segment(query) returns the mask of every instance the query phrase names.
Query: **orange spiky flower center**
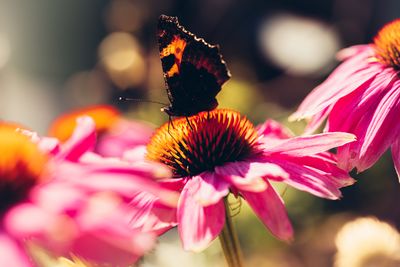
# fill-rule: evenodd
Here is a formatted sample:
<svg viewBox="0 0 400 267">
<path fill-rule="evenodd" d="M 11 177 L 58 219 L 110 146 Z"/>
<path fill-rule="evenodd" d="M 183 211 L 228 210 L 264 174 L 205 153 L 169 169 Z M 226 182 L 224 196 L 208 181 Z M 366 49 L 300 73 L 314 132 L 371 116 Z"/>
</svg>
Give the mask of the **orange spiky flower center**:
<svg viewBox="0 0 400 267">
<path fill-rule="evenodd" d="M 41 152 L 35 143 L 34 143 L 25 135 L 20 132 L 11 125 L 0 123 L 0 149 L 1 153 L 0 160 L 0 214 L 14 204 L 26 198 L 31 188 L 43 179 L 43 174 L 47 160 L 46 155 Z"/>
<path fill-rule="evenodd" d="M 152 137 L 147 147 L 147 158 L 151 160 L 163 163 L 170 167 L 175 177 L 181 177 L 194 176 L 206 171 L 212 171 L 216 166 L 220 166 L 228 162 L 240 161 L 258 152 L 257 145 L 258 135 L 252 123 L 238 112 L 224 109 L 219 109 L 208 112 L 202 112 L 194 116 L 178 118 L 160 127 Z"/>
<path fill-rule="evenodd" d="M 400 70 L 400 18 L 385 25 L 378 33 L 374 39 L 374 41 L 376 48 L 377 57 L 380 62 L 384 64 L 392 67 L 396 70 Z"/>
<path fill-rule="evenodd" d="M 111 126 L 120 116 L 119 111 L 115 108 L 111 106 L 107 105 L 100 105 L 96 106 L 92 106 L 76 110 L 70 113 L 65 114 L 57 118 L 51 126 L 49 131 L 49 135 L 55 137 L 63 142 L 70 138 L 76 126 L 76 121 L 78 117 L 85 116 L 90 116 L 94 120 L 96 127 L 96 133 L 100 134 L 108 130 Z"/>
</svg>

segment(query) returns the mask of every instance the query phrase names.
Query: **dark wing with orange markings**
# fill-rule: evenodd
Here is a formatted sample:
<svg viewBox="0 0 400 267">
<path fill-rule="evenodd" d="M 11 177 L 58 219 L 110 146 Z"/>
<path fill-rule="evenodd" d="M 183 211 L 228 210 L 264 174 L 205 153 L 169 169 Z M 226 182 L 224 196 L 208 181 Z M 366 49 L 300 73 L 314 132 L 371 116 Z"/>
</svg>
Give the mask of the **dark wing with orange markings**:
<svg viewBox="0 0 400 267">
<path fill-rule="evenodd" d="M 230 74 L 224 61 L 220 53 L 218 45 L 211 45 L 183 28 L 178 22 L 177 18 L 161 15 L 159 19 L 158 28 L 158 39 L 161 59 L 168 97 L 170 101 L 170 106 L 163 108 L 165 112 L 172 116 L 190 116 L 198 113 L 198 112 L 211 110 L 217 107 L 218 103 L 215 97 L 221 89 L 221 86 L 230 78 Z"/>
</svg>

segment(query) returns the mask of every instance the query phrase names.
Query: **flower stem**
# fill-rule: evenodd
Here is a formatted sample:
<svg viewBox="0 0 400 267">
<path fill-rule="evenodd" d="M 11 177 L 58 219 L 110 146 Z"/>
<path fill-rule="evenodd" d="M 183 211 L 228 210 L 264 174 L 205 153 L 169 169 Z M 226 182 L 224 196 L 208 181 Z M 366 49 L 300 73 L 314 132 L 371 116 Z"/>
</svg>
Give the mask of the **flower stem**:
<svg viewBox="0 0 400 267">
<path fill-rule="evenodd" d="M 231 213 L 227 197 L 224 199 L 225 209 L 225 223 L 224 227 L 219 235 L 219 239 L 228 265 L 228 267 L 243 267 L 242 258 L 241 252 L 236 232 L 233 226 Z"/>
</svg>

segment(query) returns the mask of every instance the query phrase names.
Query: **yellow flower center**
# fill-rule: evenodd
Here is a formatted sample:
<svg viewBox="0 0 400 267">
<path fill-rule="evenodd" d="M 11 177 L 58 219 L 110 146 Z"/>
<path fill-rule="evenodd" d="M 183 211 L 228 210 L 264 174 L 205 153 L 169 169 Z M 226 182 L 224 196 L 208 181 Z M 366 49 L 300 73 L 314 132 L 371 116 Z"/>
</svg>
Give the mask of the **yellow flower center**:
<svg viewBox="0 0 400 267">
<path fill-rule="evenodd" d="M 76 126 L 76 120 L 78 117 L 86 115 L 92 117 L 95 123 L 97 132 L 101 133 L 109 129 L 110 126 L 119 118 L 119 114 L 118 110 L 111 106 L 103 105 L 99 105 L 76 110 L 73 112 L 65 114 L 56 119 L 50 128 L 49 135 L 55 137 L 63 142 L 70 138 Z"/>
<path fill-rule="evenodd" d="M 147 158 L 151 160 L 163 163 L 169 166 L 176 177 L 181 177 L 194 176 L 204 171 L 211 170 L 228 162 L 232 162 L 242 160 L 258 151 L 257 146 L 258 135 L 252 123 L 238 112 L 224 109 L 218 109 L 208 112 L 202 112 L 194 116 L 178 118 L 160 127 L 152 137 L 147 147 Z"/>
<path fill-rule="evenodd" d="M 47 158 L 29 138 L 16 130 L 14 126 L 0 123 L 0 149 L 1 153 L 0 160 L 0 212 L 3 212 L 12 205 L 20 201 L 26 197 L 29 191 L 35 184 L 41 180 Z"/>
<path fill-rule="evenodd" d="M 385 25 L 378 33 L 374 39 L 374 42 L 376 46 L 376 51 L 378 60 L 382 63 L 392 67 L 396 70 L 400 70 L 400 18 Z"/>
</svg>

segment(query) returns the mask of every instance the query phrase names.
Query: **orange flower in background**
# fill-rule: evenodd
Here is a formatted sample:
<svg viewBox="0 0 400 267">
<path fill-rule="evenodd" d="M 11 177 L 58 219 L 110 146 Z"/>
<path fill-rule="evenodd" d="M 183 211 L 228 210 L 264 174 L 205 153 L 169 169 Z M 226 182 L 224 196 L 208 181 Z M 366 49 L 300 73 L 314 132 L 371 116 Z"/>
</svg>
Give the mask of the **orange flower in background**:
<svg viewBox="0 0 400 267">
<path fill-rule="evenodd" d="M 101 133 L 106 131 L 120 118 L 120 113 L 117 109 L 112 106 L 106 105 L 97 105 L 75 110 L 75 111 L 62 115 L 55 120 L 51 126 L 49 131 L 49 135 L 55 137 L 63 142 L 70 138 L 76 126 L 76 120 L 77 118 L 85 115 L 89 116 L 94 120 L 96 127 L 96 132 Z"/>
</svg>

